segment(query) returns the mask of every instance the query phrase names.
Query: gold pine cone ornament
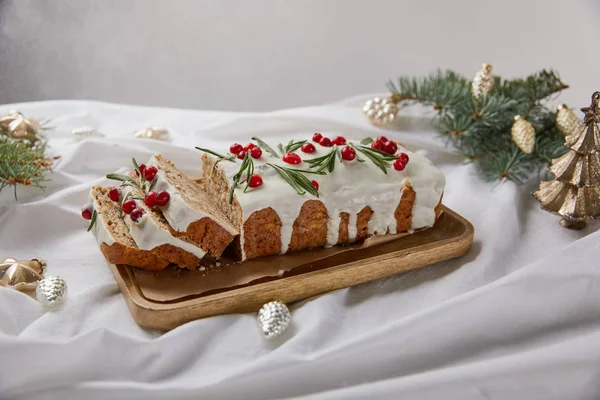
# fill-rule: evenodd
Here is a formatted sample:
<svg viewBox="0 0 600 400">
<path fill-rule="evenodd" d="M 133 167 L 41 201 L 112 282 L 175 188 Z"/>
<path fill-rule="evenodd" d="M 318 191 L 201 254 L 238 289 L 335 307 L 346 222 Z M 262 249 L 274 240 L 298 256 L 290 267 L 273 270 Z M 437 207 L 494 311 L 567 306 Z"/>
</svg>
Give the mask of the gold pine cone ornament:
<svg viewBox="0 0 600 400">
<path fill-rule="evenodd" d="M 364 103 L 362 110 L 366 117 L 375 125 L 380 126 L 393 121 L 396 119 L 398 113 L 398 109 L 397 105 L 391 97 L 383 99 L 378 97 L 376 97 Z"/>
<path fill-rule="evenodd" d="M 515 116 L 515 121 L 511 129 L 511 136 L 514 142 L 524 154 L 531 154 L 535 147 L 535 130 L 532 124 L 520 116 Z"/>
<path fill-rule="evenodd" d="M 560 104 L 557 109 L 556 124 L 557 129 L 565 136 L 568 136 L 578 132 L 581 127 L 581 121 L 573 111 L 565 104 Z"/>
<path fill-rule="evenodd" d="M 472 81 L 471 89 L 473 97 L 477 100 L 480 100 L 488 94 L 492 90 L 494 83 L 492 72 L 492 65 L 484 63 L 481 67 L 481 70 L 477 72 Z"/>
</svg>

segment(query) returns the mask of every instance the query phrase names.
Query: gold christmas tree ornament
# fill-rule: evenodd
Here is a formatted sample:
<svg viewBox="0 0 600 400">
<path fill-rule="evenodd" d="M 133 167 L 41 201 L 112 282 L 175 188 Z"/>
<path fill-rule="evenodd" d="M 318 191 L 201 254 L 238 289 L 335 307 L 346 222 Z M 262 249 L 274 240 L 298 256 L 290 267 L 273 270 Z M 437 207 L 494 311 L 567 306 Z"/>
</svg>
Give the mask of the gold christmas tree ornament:
<svg viewBox="0 0 600 400">
<path fill-rule="evenodd" d="M 8 287 L 18 290 L 30 290 L 36 288 L 41 279 L 42 281 L 46 266 L 46 262 L 41 259 L 23 260 L 19 260 L 12 258 L 6 258 L 0 262 L 0 286 Z"/>
<path fill-rule="evenodd" d="M 514 117 L 515 121 L 512 126 L 511 131 L 511 137 L 514 142 L 524 153 L 529 154 L 533 152 L 535 145 L 535 130 L 532 124 L 520 116 L 518 115 Z"/>
<path fill-rule="evenodd" d="M 139 138 L 153 139 L 157 140 L 168 141 L 169 139 L 169 134 L 167 130 L 163 128 L 157 127 L 149 127 L 151 128 L 146 128 L 136 131 L 133 135 L 134 137 Z"/>
<path fill-rule="evenodd" d="M 366 117 L 375 125 L 380 126 L 395 120 L 398 112 L 398 108 L 393 96 L 388 97 L 390 98 L 384 99 L 376 97 L 364 103 L 362 110 Z"/>
<path fill-rule="evenodd" d="M 557 107 L 556 126 L 559 131 L 565 136 L 569 136 L 570 135 L 578 132 L 581 127 L 581 121 L 573 111 L 572 112 L 566 104 L 562 104 Z"/>
<path fill-rule="evenodd" d="M 561 216 L 561 225 L 571 229 L 581 229 L 585 227 L 586 220 L 600 219 L 600 131 L 598 127 L 600 120 L 600 111 L 598 107 L 600 100 L 600 92 L 596 92 L 592 95 L 591 106 L 581 109 L 584 113 L 584 121 L 578 132 L 567 136 L 565 144 L 570 150 L 562 156 L 553 160 L 549 170 L 556 177 L 550 181 L 542 181 L 539 189 L 532 194 L 540 201 L 543 209 Z"/>
<path fill-rule="evenodd" d="M 480 100 L 488 94 L 492 90 L 494 83 L 492 72 L 492 65 L 483 63 L 481 67 L 481 70 L 477 72 L 472 81 L 471 90 L 473 96 L 476 100 Z"/>
<path fill-rule="evenodd" d="M 41 139 L 40 133 L 41 129 L 39 122 L 32 119 L 25 118 L 18 110 L 11 110 L 7 116 L 0 118 L 0 130 L 4 131 L 10 138 L 21 140 L 27 140 L 34 143 Z"/>
</svg>

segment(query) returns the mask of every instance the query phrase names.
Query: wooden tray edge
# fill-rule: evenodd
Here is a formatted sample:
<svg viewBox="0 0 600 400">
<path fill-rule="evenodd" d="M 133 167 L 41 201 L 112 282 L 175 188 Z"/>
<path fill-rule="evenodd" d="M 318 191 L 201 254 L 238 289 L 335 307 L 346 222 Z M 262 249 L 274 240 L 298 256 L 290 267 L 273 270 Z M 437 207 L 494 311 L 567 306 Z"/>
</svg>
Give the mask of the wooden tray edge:
<svg viewBox="0 0 600 400">
<path fill-rule="evenodd" d="M 455 212 L 443 206 L 444 212 L 449 214 L 465 226 L 463 233 L 458 236 L 440 241 L 419 246 L 421 250 L 417 252 L 406 249 L 384 254 L 364 260 L 355 261 L 320 270 L 284 278 L 286 282 L 285 287 L 281 287 L 281 280 L 275 280 L 198 298 L 187 300 L 174 304 L 152 302 L 143 296 L 129 267 L 121 265 L 111 265 L 111 269 L 133 317 L 140 326 L 151 329 L 168 330 L 190 321 L 214 315 L 255 312 L 267 301 L 278 300 L 288 303 L 308 298 L 335 290 L 402 273 L 465 255 L 471 248 L 474 236 L 474 228 L 470 222 Z M 399 266 L 397 260 L 401 256 L 403 264 Z"/>
</svg>

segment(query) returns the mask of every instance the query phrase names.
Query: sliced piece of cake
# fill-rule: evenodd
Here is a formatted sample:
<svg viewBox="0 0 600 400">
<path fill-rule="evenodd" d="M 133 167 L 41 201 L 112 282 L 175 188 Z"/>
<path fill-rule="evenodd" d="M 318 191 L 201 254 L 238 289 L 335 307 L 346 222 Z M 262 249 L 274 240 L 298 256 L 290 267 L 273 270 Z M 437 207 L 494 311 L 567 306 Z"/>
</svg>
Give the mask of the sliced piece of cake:
<svg viewBox="0 0 600 400">
<path fill-rule="evenodd" d="M 219 257 L 239 232 L 224 212 L 218 201 L 202 190 L 201 186 L 186 176 L 176 168 L 172 162 L 167 160 L 159 154 L 155 154 L 145 165 L 146 169 L 153 167 L 157 170 L 154 178 L 153 191 L 157 193 L 162 192 L 168 192 L 170 201 L 165 205 L 160 207 L 162 214 L 168 223 L 179 235 L 194 243 L 213 257 Z"/>
<path fill-rule="evenodd" d="M 91 229 L 105 258 L 112 264 L 123 264 L 138 267 L 149 270 L 158 270 L 166 268 L 170 262 L 165 259 L 160 257 L 153 253 L 139 248 L 131 236 L 127 226 L 121 216 L 121 207 L 119 201 L 115 201 L 111 200 L 109 193 L 111 189 L 98 186 L 93 186 L 90 192 L 90 196 L 91 212 L 96 211 L 96 216 Z"/>
<path fill-rule="evenodd" d="M 124 220 L 128 227 L 131 236 L 139 248 L 150 251 L 157 256 L 176 264 L 181 268 L 196 269 L 207 252 L 196 245 L 193 240 L 173 230 L 157 206 L 150 207 L 143 202 L 146 195 L 142 188 L 131 185 L 125 185 L 121 187 L 124 198 L 123 209 L 126 214 Z"/>
</svg>

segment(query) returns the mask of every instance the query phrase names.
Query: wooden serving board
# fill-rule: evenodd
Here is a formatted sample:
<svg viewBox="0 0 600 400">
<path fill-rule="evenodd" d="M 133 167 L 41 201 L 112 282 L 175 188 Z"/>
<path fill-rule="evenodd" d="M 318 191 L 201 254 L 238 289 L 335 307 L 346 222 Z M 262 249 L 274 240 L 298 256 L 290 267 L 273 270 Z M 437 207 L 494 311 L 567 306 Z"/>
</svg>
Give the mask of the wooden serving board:
<svg viewBox="0 0 600 400">
<path fill-rule="evenodd" d="M 201 293 L 195 293 L 186 276 L 176 276 L 174 271 L 152 272 L 150 278 L 155 284 L 148 285 L 148 273 L 125 265 L 110 265 L 113 273 L 134 318 L 139 325 L 150 329 L 168 330 L 195 319 L 222 314 L 255 312 L 266 302 L 277 300 L 289 303 L 342 288 L 420 268 L 464 255 L 471 249 L 474 232 L 473 226 L 465 219 L 444 206 L 443 213 L 432 228 L 382 244 L 358 250 L 344 252 L 324 257 L 315 257 L 316 261 L 300 265 L 278 277 L 259 279 L 244 285 Z M 195 279 L 203 279 L 199 272 L 185 272 L 181 274 L 188 274 Z M 244 268 L 244 263 L 226 268 Z M 319 255 L 319 251 L 312 251 L 315 256 Z M 181 296 L 176 295 L 181 287 Z M 168 294 L 163 297 L 161 290 Z"/>
</svg>

